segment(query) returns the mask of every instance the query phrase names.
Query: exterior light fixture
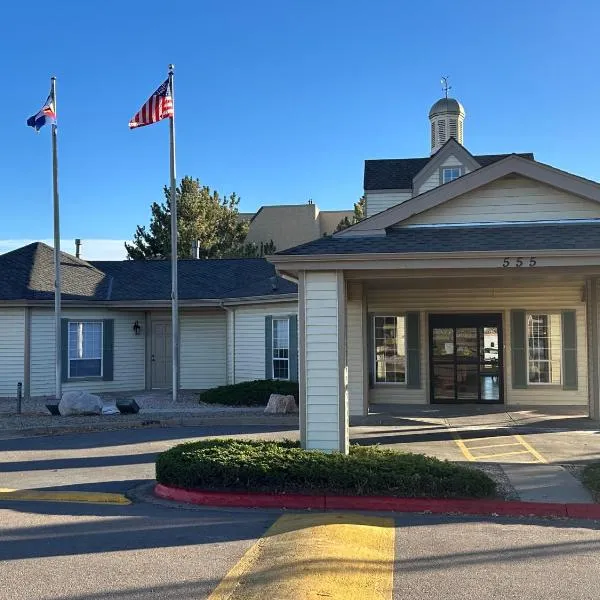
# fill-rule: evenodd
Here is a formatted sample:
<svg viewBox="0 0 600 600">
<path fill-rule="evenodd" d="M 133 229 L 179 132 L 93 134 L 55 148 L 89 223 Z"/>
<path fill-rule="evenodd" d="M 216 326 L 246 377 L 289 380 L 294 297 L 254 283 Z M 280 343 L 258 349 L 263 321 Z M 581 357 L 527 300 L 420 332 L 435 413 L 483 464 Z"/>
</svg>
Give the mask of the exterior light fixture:
<svg viewBox="0 0 600 600">
<path fill-rule="evenodd" d="M 136 336 L 140 334 L 141 328 L 140 324 L 139 324 L 138 320 L 136 320 L 133 325 L 133 329 L 134 333 Z"/>
</svg>

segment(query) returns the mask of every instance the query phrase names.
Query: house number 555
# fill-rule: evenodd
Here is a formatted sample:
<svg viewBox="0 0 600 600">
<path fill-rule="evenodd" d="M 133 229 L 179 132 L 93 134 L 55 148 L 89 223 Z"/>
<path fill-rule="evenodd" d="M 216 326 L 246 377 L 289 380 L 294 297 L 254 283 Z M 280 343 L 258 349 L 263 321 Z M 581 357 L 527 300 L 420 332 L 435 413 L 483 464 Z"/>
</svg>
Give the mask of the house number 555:
<svg viewBox="0 0 600 600">
<path fill-rule="evenodd" d="M 529 259 L 522 257 L 512 258 L 506 257 L 501 265 L 505 268 L 510 267 L 515 267 L 519 268 L 525 266 L 532 267 L 536 266 L 537 262 L 535 257 L 530 257 Z"/>
</svg>

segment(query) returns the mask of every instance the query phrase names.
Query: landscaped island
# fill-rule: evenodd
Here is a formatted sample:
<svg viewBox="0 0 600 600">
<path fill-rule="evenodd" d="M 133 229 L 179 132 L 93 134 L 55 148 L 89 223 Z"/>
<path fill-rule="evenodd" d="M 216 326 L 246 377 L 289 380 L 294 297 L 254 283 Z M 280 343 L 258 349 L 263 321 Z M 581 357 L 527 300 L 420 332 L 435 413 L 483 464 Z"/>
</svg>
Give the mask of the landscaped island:
<svg viewBox="0 0 600 600">
<path fill-rule="evenodd" d="M 159 455 L 156 464 L 156 478 L 159 483 L 169 486 L 210 491 L 267 492 L 285 494 L 332 494 L 365 496 L 374 495 L 404 497 L 452 498 L 479 498 L 494 497 L 496 490 L 496 483 L 483 472 L 424 455 L 404 453 L 377 447 L 351 446 L 349 455 L 302 450 L 297 442 L 254 441 L 226 439 L 217 439 L 181 444 Z"/>
</svg>

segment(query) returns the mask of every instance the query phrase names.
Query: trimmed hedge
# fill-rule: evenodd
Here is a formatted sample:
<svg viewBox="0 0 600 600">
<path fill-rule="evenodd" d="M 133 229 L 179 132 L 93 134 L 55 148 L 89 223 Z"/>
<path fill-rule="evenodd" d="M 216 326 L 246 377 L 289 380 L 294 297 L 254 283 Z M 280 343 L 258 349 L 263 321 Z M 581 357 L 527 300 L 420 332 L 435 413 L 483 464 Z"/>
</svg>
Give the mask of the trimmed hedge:
<svg viewBox="0 0 600 600">
<path fill-rule="evenodd" d="M 299 395 L 298 382 L 278 380 L 255 380 L 232 385 L 221 386 L 202 392 L 199 397 L 200 402 L 211 404 L 217 404 L 235 406 L 266 406 L 270 395 L 274 393 L 288 395 L 294 395 L 297 402 Z"/>
<path fill-rule="evenodd" d="M 600 502 L 600 463 L 592 463 L 594 464 L 587 465 L 583 471 L 582 479 L 584 483 L 592 493 L 595 499 Z"/>
<path fill-rule="evenodd" d="M 404 497 L 466 498 L 481 498 L 495 496 L 496 483 L 483 472 L 424 455 L 403 453 L 377 447 L 351 446 L 349 455 L 302 450 L 297 442 L 251 441 L 227 439 L 226 438 L 181 444 L 159 455 L 156 464 L 156 477 L 159 483 L 184 488 L 223 491 L 263 491 L 277 493 L 297 493 L 316 494 L 330 493 L 346 495 L 384 495 Z"/>
</svg>

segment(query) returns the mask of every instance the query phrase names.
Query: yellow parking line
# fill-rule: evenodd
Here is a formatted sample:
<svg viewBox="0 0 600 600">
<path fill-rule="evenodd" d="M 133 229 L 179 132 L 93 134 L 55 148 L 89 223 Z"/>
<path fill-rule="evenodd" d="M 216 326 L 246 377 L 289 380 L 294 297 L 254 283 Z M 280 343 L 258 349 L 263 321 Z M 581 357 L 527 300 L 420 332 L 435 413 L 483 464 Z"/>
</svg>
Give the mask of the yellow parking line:
<svg viewBox="0 0 600 600">
<path fill-rule="evenodd" d="M 475 450 L 491 448 L 502 447 L 508 446 L 521 445 L 518 441 L 513 443 L 499 444 L 490 445 L 478 446 L 469 446 L 469 450 Z"/>
<path fill-rule="evenodd" d="M 530 444 L 520 435 L 516 435 L 514 436 L 538 461 L 542 463 L 547 464 L 548 461 Z"/>
<path fill-rule="evenodd" d="M 347 600 L 353 598 L 364 600 L 388 600 L 392 599 L 395 524 L 393 519 L 346 514 L 327 513 L 310 515 L 301 514 L 281 516 L 227 574 L 207 600 L 262 600 L 266 598 Z"/>
<path fill-rule="evenodd" d="M 98 492 L 72 491 L 58 491 L 20 490 L 0 488 L 0 501 L 37 501 L 60 502 L 109 504 L 129 505 L 132 502 L 125 496 L 121 494 Z"/>
<path fill-rule="evenodd" d="M 452 433 L 453 438 L 462 453 L 468 461 L 475 462 L 476 460 L 475 456 L 471 454 L 469 449 L 459 435 L 455 433 Z"/>
<path fill-rule="evenodd" d="M 522 451 L 516 451 L 512 452 L 500 453 L 484 455 L 480 455 L 476 456 L 476 459 L 482 459 L 495 458 L 508 456 L 513 455 L 525 454 L 529 454 L 529 450 L 524 450 Z"/>
</svg>

